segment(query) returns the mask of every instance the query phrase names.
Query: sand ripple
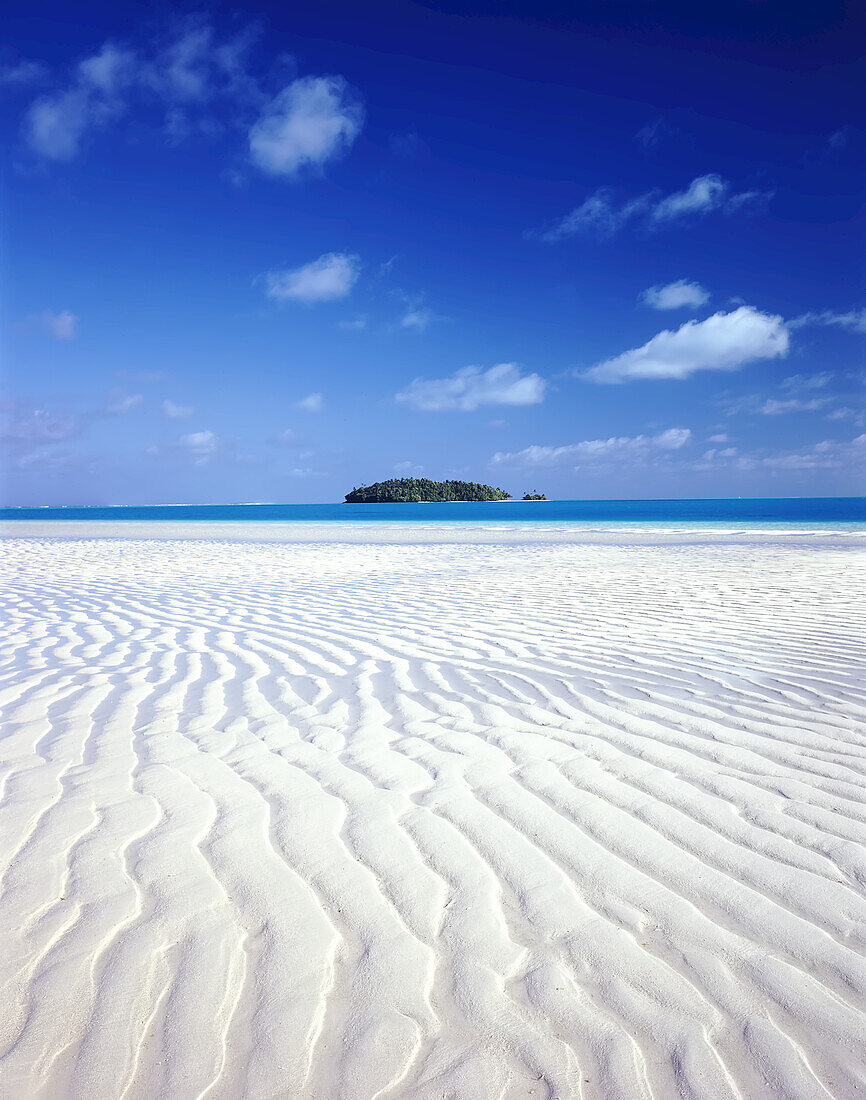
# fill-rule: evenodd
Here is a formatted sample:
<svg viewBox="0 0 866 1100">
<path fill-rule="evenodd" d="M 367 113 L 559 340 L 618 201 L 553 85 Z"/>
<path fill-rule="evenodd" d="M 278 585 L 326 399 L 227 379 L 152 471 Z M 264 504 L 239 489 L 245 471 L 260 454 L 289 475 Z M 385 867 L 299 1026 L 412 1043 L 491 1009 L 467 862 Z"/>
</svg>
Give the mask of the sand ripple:
<svg viewBox="0 0 866 1100">
<path fill-rule="evenodd" d="M 758 545 L 297 545 L 37 538 L 4 541 L 0 843 L 0 1095 L 14 1099 L 423 1098 L 847 1098 L 861 1095 L 866 923 L 864 569 L 850 548 Z"/>
</svg>

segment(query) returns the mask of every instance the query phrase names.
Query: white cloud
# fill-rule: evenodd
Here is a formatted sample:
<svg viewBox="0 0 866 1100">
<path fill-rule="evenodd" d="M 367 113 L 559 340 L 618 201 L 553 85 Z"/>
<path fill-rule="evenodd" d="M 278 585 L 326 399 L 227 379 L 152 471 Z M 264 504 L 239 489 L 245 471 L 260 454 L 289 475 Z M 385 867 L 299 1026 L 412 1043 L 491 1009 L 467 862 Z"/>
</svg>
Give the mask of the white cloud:
<svg viewBox="0 0 866 1100">
<path fill-rule="evenodd" d="M 761 465 L 772 468 L 789 470 L 835 468 L 846 466 L 861 466 L 866 460 L 866 434 L 857 437 L 850 441 L 841 441 L 823 440 L 805 451 L 784 453 L 766 456 L 759 460 Z"/>
<path fill-rule="evenodd" d="M 229 40 L 218 41 L 213 26 L 202 16 L 191 16 L 176 20 L 166 40 L 152 44 L 147 57 L 141 59 L 136 76 L 136 85 L 142 104 L 158 99 L 165 108 L 164 132 L 173 144 L 195 134 L 211 140 L 221 138 L 228 130 L 237 127 L 247 131 L 251 111 L 260 109 L 267 98 L 258 81 L 248 70 L 248 52 L 262 30 L 257 23 L 248 24 Z M 214 111 L 216 103 L 228 105 L 228 111 Z"/>
<path fill-rule="evenodd" d="M 724 213 L 731 214 L 743 211 L 749 213 L 754 213 L 764 210 L 769 202 L 775 196 L 775 191 L 764 192 L 756 190 L 752 190 L 729 196 L 723 207 Z"/>
<path fill-rule="evenodd" d="M 34 319 L 46 327 L 53 338 L 59 340 L 69 340 L 77 337 L 79 318 L 69 310 L 62 310 L 56 313 L 46 311 Z"/>
<path fill-rule="evenodd" d="M 423 470 L 423 466 L 409 460 L 396 463 L 393 468 L 395 472 L 403 473 L 414 472 L 419 472 Z"/>
<path fill-rule="evenodd" d="M 634 437 L 610 437 L 606 439 L 585 440 L 578 443 L 558 446 L 546 446 L 532 445 L 518 452 L 497 452 L 490 461 L 495 465 L 510 465 L 526 467 L 555 466 L 566 463 L 589 464 L 609 460 L 638 457 L 653 452 L 664 452 L 678 450 L 692 441 L 691 429 L 679 427 L 665 430 L 654 436 L 639 435 Z"/>
<path fill-rule="evenodd" d="M 296 478 L 306 478 L 326 476 L 325 472 L 306 467 L 297 467 L 289 470 L 289 476 Z"/>
<path fill-rule="evenodd" d="M 328 253 L 311 262 L 296 269 L 270 272 L 266 275 L 267 297 L 277 301 L 293 300 L 308 304 L 341 299 L 347 296 L 358 279 L 360 272 L 360 260 L 358 256 L 345 253 Z"/>
<path fill-rule="evenodd" d="M 649 209 L 654 194 L 652 193 L 632 199 L 618 207 L 614 203 L 611 190 L 607 188 L 601 188 L 588 198 L 583 204 L 572 211 L 557 224 L 541 233 L 541 240 L 552 242 L 581 233 L 592 233 L 602 237 L 612 236 L 628 222 Z"/>
<path fill-rule="evenodd" d="M 809 375 L 797 374 L 784 378 L 779 385 L 778 396 L 767 396 L 756 393 L 733 396 L 729 394 L 722 395 L 720 402 L 729 416 L 739 414 L 777 416 L 795 412 L 808 412 L 820 410 L 835 401 L 832 396 L 815 396 L 815 392 L 824 389 L 835 376 L 832 372 L 825 371 Z"/>
<path fill-rule="evenodd" d="M 537 373 L 522 374 L 516 363 L 503 363 L 484 370 L 475 366 L 463 367 L 448 378 L 429 380 L 416 378 L 406 389 L 395 396 L 396 401 L 426 411 L 440 411 L 447 410 L 472 411 L 483 405 L 503 405 L 520 406 L 538 404 L 544 399 L 546 383 Z"/>
<path fill-rule="evenodd" d="M 719 459 L 724 459 L 736 457 L 738 453 L 737 447 L 729 447 L 722 449 L 710 449 L 706 451 L 702 457 L 703 461 L 710 462 Z"/>
<path fill-rule="evenodd" d="M 850 421 L 859 426 L 866 424 L 866 409 L 857 410 L 846 406 L 843 406 L 828 413 L 826 419 L 833 421 Z"/>
<path fill-rule="evenodd" d="M 641 221 L 648 229 L 663 229 L 694 220 L 714 211 L 729 213 L 759 208 L 772 198 L 772 194 L 753 191 L 732 194 L 729 182 L 715 174 L 708 174 L 694 179 L 684 190 L 662 197 L 658 191 L 650 191 L 617 205 L 610 188 L 601 188 L 559 222 L 540 234 L 542 240 L 552 242 L 580 233 L 593 233 L 601 237 L 610 237 L 631 221 Z"/>
<path fill-rule="evenodd" d="M 730 185 L 717 174 L 709 174 L 693 180 L 685 190 L 673 193 L 659 201 L 652 210 L 651 219 L 654 223 L 668 223 L 719 209 L 726 200 Z"/>
<path fill-rule="evenodd" d="M 702 321 L 688 321 L 675 331 L 663 330 L 641 347 L 629 350 L 584 372 L 581 377 L 600 383 L 616 383 L 637 379 L 683 379 L 701 370 L 735 370 L 750 361 L 784 356 L 788 349 L 788 334 L 781 317 L 762 313 L 750 307 L 743 306 L 729 313 L 719 312 Z"/>
<path fill-rule="evenodd" d="M 663 311 L 688 307 L 699 307 L 705 304 L 710 298 L 710 293 L 698 284 L 683 279 L 661 286 L 653 286 L 644 291 L 640 296 L 640 302 L 654 309 Z"/>
<path fill-rule="evenodd" d="M 176 404 L 167 398 L 162 403 L 162 409 L 164 416 L 170 419 L 183 419 L 191 417 L 195 411 L 193 407 Z"/>
<path fill-rule="evenodd" d="M 866 308 L 857 308 L 844 312 L 826 310 L 818 312 L 809 312 L 788 322 L 793 329 L 805 326 L 827 326 L 838 327 L 857 334 L 866 334 Z"/>
<path fill-rule="evenodd" d="M 155 108 L 165 134 L 172 144 L 194 135 L 212 141 L 243 133 L 253 164 L 274 175 L 294 175 L 304 167 L 317 167 L 350 146 L 360 130 L 364 113 L 340 76 L 306 77 L 291 82 L 274 99 L 249 68 L 248 54 L 262 27 L 257 23 L 249 24 L 232 38 L 220 41 L 205 16 L 173 17 L 167 31 L 136 51 L 110 41 L 69 69 L 64 85 L 31 103 L 24 120 L 24 136 L 30 148 L 40 156 L 53 161 L 69 161 L 80 152 L 88 135 L 96 129 L 115 123 L 127 114 L 138 125 L 152 125 Z M 39 74 L 31 62 L 0 70 L 0 83 L 23 83 Z"/>
<path fill-rule="evenodd" d="M 767 454 L 757 451 L 740 455 L 734 447 L 722 451 L 708 450 L 699 462 L 693 464 L 692 468 L 698 470 L 710 469 L 713 465 L 726 460 L 733 469 L 742 472 L 749 472 L 762 468 L 772 470 L 797 471 L 848 468 L 858 470 L 866 464 L 866 433 L 849 441 L 823 440 L 802 451 L 784 451 Z"/>
<path fill-rule="evenodd" d="M 165 100 L 172 103 L 190 103 L 201 102 L 213 94 L 213 71 L 216 59 L 214 53 L 212 27 L 206 23 L 195 21 L 189 23 L 146 65 L 143 75 L 144 82 Z"/>
<path fill-rule="evenodd" d="M 85 456 L 72 452 L 48 448 L 39 448 L 21 455 L 13 462 L 16 468 L 25 472 L 32 470 L 49 470 L 66 469 L 84 465 L 88 460 Z"/>
<path fill-rule="evenodd" d="M 725 443 L 729 442 L 729 437 L 726 433 L 722 432 L 722 433 L 715 434 L 709 437 L 709 442 L 716 443 Z"/>
<path fill-rule="evenodd" d="M 268 174 L 287 177 L 295 176 L 302 168 L 319 166 L 350 148 L 363 124 L 363 107 L 350 93 L 344 79 L 332 76 L 299 78 L 280 92 L 265 109 L 249 133 L 250 156 L 254 164 Z"/>
<path fill-rule="evenodd" d="M 15 63 L 0 66 L 0 85 L 8 87 L 19 87 L 38 82 L 44 79 L 48 74 L 48 68 L 41 62 L 23 59 Z"/>
<path fill-rule="evenodd" d="M 25 136 L 30 147 L 41 156 L 54 161 L 69 161 L 77 155 L 82 140 L 87 130 L 105 117 L 105 112 L 99 102 L 95 102 L 86 91 L 76 88 L 53 97 L 42 97 L 32 104 L 25 118 Z"/>
<path fill-rule="evenodd" d="M 67 87 L 53 94 L 41 97 L 34 101 L 25 115 L 24 126 L 25 139 L 32 150 L 46 159 L 61 162 L 72 160 L 78 153 L 88 132 L 114 121 L 121 116 L 126 108 L 125 94 L 136 80 L 138 73 L 136 56 L 132 51 L 107 41 L 97 53 L 79 62 Z"/>
<path fill-rule="evenodd" d="M 133 394 L 125 394 L 121 392 L 114 392 L 109 397 L 106 407 L 106 412 L 113 415 L 121 415 L 142 404 L 144 400 L 143 395 L 139 393 Z"/>
<path fill-rule="evenodd" d="M 196 465 L 204 465 L 217 453 L 221 446 L 220 437 L 214 432 L 210 430 L 204 430 L 180 436 L 177 442 L 177 446 L 188 454 L 193 460 Z"/>
<path fill-rule="evenodd" d="M 106 42 L 98 53 L 80 62 L 77 70 L 80 84 L 90 87 L 108 96 L 116 95 L 121 89 L 127 86 L 135 79 L 137 59 L 133 51 Z"/>
<path fill-rule="evenodd" d="M 79 433 L 81 427 L 79 418 L 73 414 L 38 408 L 34 409 L 22 408 L 14 406 L 0 417 L 0 440 L 15 445 L 27 445 L 52 443 L 68 439 Z"/>
<path fill-rule="evenodd" d="M 831 398 L 824 398 L 805 400 L 795 398 L 781 399 L 768 398 L 758 410 L 763 415 L 781 415 L 793 412 L 814 411 L 824 407 L 830 402 Z"/>
<path fill-rule="evenodd" d="M 425 331 L 435 319 L 433 311 L 424 306 L 418 306 L 409 309 L 402 317 L 400 321 L 401 328 L 413 329 L 417 331 Z"/>
<path fill-rule="evenodd" d="M 783 379 L 781 385 L 783 389 L 793 392 L 809 391 L 826 387 L 834 376 L 832 372 L 823 371 L 810 375 L 796 374 Z"/>
<path fill-rule="evenodd" d="M 765 457 L 760 460 L 760 464 L 769 468 L 787 470 L 803 470 L 823 468 L 837 468 L 844 464 L 839 459 L 828 455 L 823 455 L 813 451 L 802 453 L 792 453 Z"/>
<path fill-rule="evenodd" d="M 322 392 L 313 392 L 295 403 L 295 407 L 301 410 L 309 412 L 320 412 L 324 407 L 324 400 Z"/>
</svg>

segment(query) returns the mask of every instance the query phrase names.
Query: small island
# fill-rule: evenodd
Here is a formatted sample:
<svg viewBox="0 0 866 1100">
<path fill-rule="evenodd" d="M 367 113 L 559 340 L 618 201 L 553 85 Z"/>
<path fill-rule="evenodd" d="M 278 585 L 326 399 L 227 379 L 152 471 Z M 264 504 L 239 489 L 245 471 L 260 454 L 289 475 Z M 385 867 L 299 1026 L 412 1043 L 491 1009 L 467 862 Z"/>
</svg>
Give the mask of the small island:
<svg viewBox="0 0 866 1100">
<path fill-rule="evenodd" d="M 414 503 L 447 502 L 498 501 L 511 500 L 511 495 L 500 489 L 479 483 L 453 480 L 435 481 L 424 478 L 398 478 L 355 488 L 345 496 L 346 503 Z"/>
<path fill-rule="evenodd" d="M 525 492 L 522 498 L 523 501 L 547 501 L 546 495 L 542 493 L 532 492 L 533 493 Z"/>
</svg>

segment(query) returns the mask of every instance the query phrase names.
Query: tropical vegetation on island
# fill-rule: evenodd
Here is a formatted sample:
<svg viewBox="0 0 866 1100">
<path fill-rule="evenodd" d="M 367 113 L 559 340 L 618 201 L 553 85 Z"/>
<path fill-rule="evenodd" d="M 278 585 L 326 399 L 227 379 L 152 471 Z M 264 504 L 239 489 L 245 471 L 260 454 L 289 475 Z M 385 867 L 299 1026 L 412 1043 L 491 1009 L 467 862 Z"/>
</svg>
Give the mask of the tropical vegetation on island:
<svg viewBox="0 0 866 1100">
<path fill-rule="evenodd" d="M 523 501 L 547 501 L 546 494 L 535 492 L 525 492 L 522 498 Z"/>
<path fill-rule="evenodd" d="M 345 498 L 346 503 L 399 503 L 424 502 L 502 501 L 511 499 L 511 495 L 500 489 L 480 483 L 454 480 L 436 481 L 425 478 L 398 478 L 375 483 L 367 486 L 355 487 Z"/>
</svg>

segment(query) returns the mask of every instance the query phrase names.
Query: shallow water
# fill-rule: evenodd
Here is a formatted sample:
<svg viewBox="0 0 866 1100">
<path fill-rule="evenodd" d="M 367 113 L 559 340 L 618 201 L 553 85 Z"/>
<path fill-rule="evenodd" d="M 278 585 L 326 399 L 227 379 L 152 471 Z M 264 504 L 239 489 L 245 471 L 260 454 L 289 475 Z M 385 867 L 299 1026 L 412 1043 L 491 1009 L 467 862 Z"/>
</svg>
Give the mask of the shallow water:
<svg viewBox="0 0 866 1100">
<path fill-rule="evenodd" d="M 813 498 L 755 498 L 651 500 L 554 500 L 542 502 L 478 502 L 423 504 L 233 504 L 32 508 L 0 508 L 0 522 L 25 520 L 199 522 L 330 522 L 473 523 L 643 524 L 664 525 L 718 524 L 727 525 L 823 524 L 866 525 L 866 497 L 821 497 Z"/>
</svg>

